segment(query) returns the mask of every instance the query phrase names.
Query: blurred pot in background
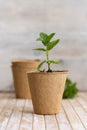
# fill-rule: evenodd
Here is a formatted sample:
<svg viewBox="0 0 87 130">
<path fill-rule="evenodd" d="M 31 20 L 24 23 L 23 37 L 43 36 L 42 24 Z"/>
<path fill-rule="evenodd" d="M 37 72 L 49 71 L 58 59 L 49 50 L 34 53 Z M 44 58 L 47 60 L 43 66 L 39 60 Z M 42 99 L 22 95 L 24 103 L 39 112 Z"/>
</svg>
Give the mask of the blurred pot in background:
<svg viewBox="0 0 87 130">
<path fill-rule="evenodd" d="M 28 99 L 26 98 L 31 98 L 30 90 L 28 82 L 27 75 L 27 74 L 25 73 L 30 72 L 36 71 L 36 69 L 38 65 L 40 62 L 40 60 L 14 60 L 16 61 L 12 61 L 12 70 L 13 74 L 14 86 L 16 94 L 16 97 L 19 98 L 23 98 Z"/>
</svg>

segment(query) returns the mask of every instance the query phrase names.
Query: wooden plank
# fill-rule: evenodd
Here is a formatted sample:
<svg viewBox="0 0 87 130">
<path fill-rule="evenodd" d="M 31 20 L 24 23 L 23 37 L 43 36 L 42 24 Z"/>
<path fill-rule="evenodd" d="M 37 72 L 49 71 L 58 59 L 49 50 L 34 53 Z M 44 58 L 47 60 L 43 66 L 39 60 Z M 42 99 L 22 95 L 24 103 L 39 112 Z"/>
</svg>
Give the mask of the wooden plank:
<svg viewBox="0 0 87 130">
<path fill-rule="evenodd" d="M 32 113 L 34 113 L 32 102 L 31 98 L 30 101 L 28 98 L 27 102 L 27 106 L 25 107 L 29 107 L 25 109 L 27 109 L 27 112 Z"/>
<path fill-rule="evenodd" d="M 86 100 L 87 102 L 87 92 L 79 92 L 78 95 L 79 97 L 83 97 L 85 101 Z"/>
<path fill-rule="evenodd" d="M 0 91 L 0 99 L 6 99 L 11 98 L 15 98 L 15 93 L 13 92 L 3 92 L 1 93 Z"/>
<path fill-rule="evenodd" d="M 14 92 L 10 92 L 8 96 L 10 97 L 8 98 L 12 98 L 10 99 L 15 98 L 16 98 L 16 96 Z"/>
<path fill-rule="evenodd" d="M 45 116 L 41 115 L 34 114 L 33 125 L 33 130 L 45 130 L 45 124 L 44 117 Z"/>
<path fill-rule="evenodd" d="M 56 114 L 57 122 L 58 120 L 59 130 L 64 130 L 64 129 L 68 130 L 72 130 L 71 126 L 70 125 L 66 115 L 63 109 L 62 107 L 59 113 L 60 114 Z"/>
<path fill-rule="evenodd" d="M 14 108 L 15 101 L 16 99 L 12 99 L 14 98 L 14 94 L 12 93 L 8 93 L 6 96 L 5 93 L 0 94 L 0 113 L 0 130 L 65 130 L 63 129 L 72 130 L 86 130 L 87 128 L 87 98 L 86 93 L 87 92 L 83 93 L 80 92 L 77 97 L 72 100 L 63 100 L 63 104 L 62 102 L 63 107 L 61 109 L 59 114 L 53 115 L 42 115 L 32 114 L 34 113 L 33 109 L 32 102 L 31 100 L 22 100 L 17 99 L 17 101 L 17 102 Z M 7 100 L 6 98 L 7 96 Z M 14 102 L 13 104 L 13 100 Z"/>
<path fill-rule="evenodd" d="M 21 121 L 19 130 L 32 130 L 33 118 L 33 114 L 30 112 L 31 110 L 32 105 L 31 107 L 31 101 L 27 100 L 26 100 L 23 112 L 23 115 Z"/>
<path fill-rule="evenodd" d="M 66 114 L 71 125 L 73 130 L 85 130 L 85 129 L 82 124 L 82 123 L 77 115 L 69 101 L 70 100 L 63 100 L 62 104 Z M 75 106 L 74 103 L 73 106 Z"/>
<path fill-rule="evenodd" d="M 21 100 L 17 99 L 17 102 L 14 109 L 8 124 L 6 130 L 19 130 L 21 118 L 22 118 L 22 113 L 25 101 L 26 100 L 19 99 Z"/>
<path fill-rule="evenodd" d="M 45 120 L 46 126 L 46 130 L 59 130 L 59 127 L 57 122 L 56 117 L 55 115 L 45 115 Z"/>
<path fill-rule="evenodd" d="M 76 99 L 80 104 L 85 111 L 86 113 L 87 111 L 87 101 L 82 98 L 78 97 Z"/>
<path fill-rule="evenodd" d="M 3 98 L 7 98 L 7 99 L 11 98 L 12 100 L 14 93 L 10 92 L 8 92 L 10 93 L 6 92 L 4 93 L 3 94 Z"/>
<path fill-rule="evenodd" d="M 15 101 L 17 100 L 13 99 L 15 100 L 9 100 L 7 104 L 3 110 L 2 111 L 0 117 L 0 130 L 5 130 L 10 117 L 14 106 L 15 105 Z"/>
<path fill-rule="evenodd" d="M 4 108 L 6 105 L 8 101 L 7 99 L 0 99 L 0 114 L 1 112 Z"/>
<path fill-rule="evenodd" d="M 26 100 L 25 107 L 24 108 L 23 115 L 20 126 L 20 130 L 45 130 L 44 116 L 42 115 L 31 114 L 33 113 L 33 108 L 31 100 Z"/>
<path fill-rule="evenodd" d="M 0 99 L 2 99 L 6 97 L 5 94 L 6 93 L 1 93 L 0 91 Z"/>
<path fill-rule="evenodd" d="M 87 112 L 85 112 L 82 108 L 82 106 L 76 101 L 78 100 L 73 99 L 75 100 L 70 100 L 70 102 L 72 105 L 77 114 L 80 119 L 82 123 L 86 129 L 87 130 Z M 74 104 L 74 105 L 73 106 L 73 104 Z"/>
<path fill-rule="evenodd" d="M 0 99 L 4 98 L 3 97 L 3 95 L 0 91 Z"/>
</svg>

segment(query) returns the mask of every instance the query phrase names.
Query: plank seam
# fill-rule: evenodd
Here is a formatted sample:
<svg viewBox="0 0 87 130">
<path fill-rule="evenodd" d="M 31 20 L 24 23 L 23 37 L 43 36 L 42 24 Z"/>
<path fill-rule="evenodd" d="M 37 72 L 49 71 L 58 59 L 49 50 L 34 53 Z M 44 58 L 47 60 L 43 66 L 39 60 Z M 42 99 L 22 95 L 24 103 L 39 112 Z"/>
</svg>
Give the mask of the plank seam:
<svg viewBox="0 0 87 130">
<path fill-rule="evenodd" d="M 20 130 L 20 127 L 22 120 L 23 113 L 26 101 L 24 99 L 24 105 L 22 111 L 21 117 L 18 130 Z"/>
<path fill-rule="evenodd" d="M 32 115 L 32 130 L 34 130 L 34 112 Z"/>
<path fill-rule="evenodd" d="M 77 98 L 76 101 L 80 104 L 81 108 L 85 111 L 85 109 L 84 108 L 78 100 Z"/>
<path fill-rule="evenodd" d="M 66 116 L 66 117 L 69 122 L 71 129 L 72 130 L 73 130 L 73 128 L 70 121 L 66 112 L 62 104 L 62 107 Z"/>
<path fill-rule="evenodd" d="M 85 130 L 86 130 L 86 129 L 82 121 L 81 120 L 81 119 L 78 114 L 75 110 L 75 109 L 70 101 L 69 102 L 71 105 L 76 114 L 81 122 L 83 127 L 84 127 Z"/>
<path fill-rule="evenodd" d="M 46 126 L 45 114 L 44 116 L 43 114 L 44 118 L 45 130 L 47 129 Z"/>
<path fill-rule="evenodd" d="M 7 102 L 4 106 L 0 113 L 0 116 L 3 110 L 4 110 L 7 105 L 9 101 L 8 99 Z"/>
<path fill-rule="evenodd" d="M 58 130 L 60 130 L 58 121 L 55 113 L 55 116 L 57 124 Z"/>
<path fill-rule="evenodd" d="M 7 129 L 8 124 L 10 120 L 10 118 L 13 112 L 15 105 L 17 101 L 16 99 L 13 109 L 12 107 L 12 111 L 10 115 L 7 123 L 6 128 Z"/>
</svg>

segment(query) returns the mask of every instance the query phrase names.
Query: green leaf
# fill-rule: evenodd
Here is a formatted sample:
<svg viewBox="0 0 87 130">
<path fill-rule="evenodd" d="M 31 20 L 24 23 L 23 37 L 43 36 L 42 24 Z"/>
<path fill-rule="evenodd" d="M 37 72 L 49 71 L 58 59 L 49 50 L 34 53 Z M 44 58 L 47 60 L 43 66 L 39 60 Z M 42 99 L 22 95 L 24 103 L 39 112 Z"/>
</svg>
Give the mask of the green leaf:
<svg viewBox="0 0 87 130">
<path fill-rule="evenodd" d="M 40 35 L 40 37 L 35 40 L 40 41 L 44 44 L 42 45 L 45 45 L 46 47 L 47 43 L 47 39 L 48 35 L 45 33 L 41 32 Z"/>
<path fill-rule="evenodd" d="M 42 32 L 40 34 L 41 39 L 42 37 L 43 39 L 48 37 L 48 35 L 46 33 Z"/>
<path fill-rule="evenodd" d="M 37 38 L 36 41 L 41 41 L 45 47 L 46 45 L 45 44 L 45 40 L 40 37 L 41 38 Z"/>
<path fill-rule="evenodd" d="M 47 61 L 51 64 L 51 63 L 54 64 L 60 64 L 62 63 L 57 61 L 51 60 Z"/>
<path fill-rule="evenodd" d="M 67 78 L 65 86 L 65 89 L 63 94 L 63 98 L 72 98 L 78 93 L 77 84 L 76 83 L 72 83 L 72 81 L 68 78 Z"/>
<path fill-rule="evenodd" d="M 47 39 L 47 43 L 50 42 L 50 41 L 53 37 L 55 34 L 56 33 L 50 33 L 52 34 L 48 35 Z"/>
<path fill-rule="evenodd" d="M 37 48 L 32 50 L 44 51 L 45 53 L 46 49 L 42 48 Z"/>
<path fill-rule="evenodd" d="M 44 63 L 47 63 L 47 61 L 45 60 L 43 61 L 38 65 L 37 70 L 40 71 L 40 69 Z"/>
<path fill-rule="evenodd" d="M 38 38 L 37 37 L 36 41 L 42 41 L 44 39 Z"/>
<path fill-rule="evenodd" d="M 47 44 L 47 50 L 50 50 L 54 47 L 59 43 L 60 39 L 57 39 L 57 40 L 50 42 Z"/>
<path fill-rule="evenodd" d="M 47 41 L 48 35 L 46 33 L 42 32 L 40 34 L 40 39 L 45 46 L 47 45 Z"/>
</svg>

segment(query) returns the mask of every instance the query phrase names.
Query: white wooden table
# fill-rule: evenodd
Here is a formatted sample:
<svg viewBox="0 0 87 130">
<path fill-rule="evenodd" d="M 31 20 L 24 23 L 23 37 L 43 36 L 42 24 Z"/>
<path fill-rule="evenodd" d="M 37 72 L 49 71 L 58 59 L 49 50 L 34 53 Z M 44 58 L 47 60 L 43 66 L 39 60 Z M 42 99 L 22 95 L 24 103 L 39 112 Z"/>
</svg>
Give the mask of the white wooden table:
<svg viewBox="0 0 87 130">
<path fill-rule="evenodd" d="M 38 115 L 33 113 L 33 109 L 31 100 L 17 99 L 15 99 L 15 97 L 13 93 L 0 93 L 0 130 L 87 130 L 87 92 L 81 93 L 83 92 L 80 92 L 77 97 L 72 100 L 63 100 L 62 103 L 62 107 L 59 114 L 53 115 Z"/>
</svg>

